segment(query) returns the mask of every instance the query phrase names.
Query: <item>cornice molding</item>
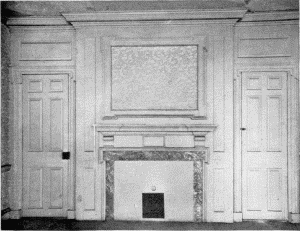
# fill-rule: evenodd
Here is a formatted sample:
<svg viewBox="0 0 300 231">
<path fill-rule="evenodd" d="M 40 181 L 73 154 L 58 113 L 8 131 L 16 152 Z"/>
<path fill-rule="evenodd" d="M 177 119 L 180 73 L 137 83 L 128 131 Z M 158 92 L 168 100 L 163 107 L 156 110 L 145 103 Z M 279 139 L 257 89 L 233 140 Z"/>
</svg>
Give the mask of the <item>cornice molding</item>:
<svg viewBox="0 0 300 231">
<path fill-rule="evenodd" d="M 251 13 L 246 13 L 242 19 L 241 18 L 241 22 L 249 22 L 268 21 L 272 21 L 291 20 L 298 20 L 299 18 L 299 11 L 283 11 L 279 12 L 269 12 Z"/>
<path fill-rule="evenodd" d="M 200 20 L 209 19 L 241 19 L 246 12 L 246 9 L 239 9 L 223 10 L 180 10 L 158 11 L 140 11 L 106 12 L 77 13 L 64 13 L 62 14 L 68 22 L 96 22 L 119 21 L 132 21 L 155 20 L 191 20 L 202 19 Z"/>
<path fill-rule="evenodd" d="M 9 18 L 6 24 L 9 26 L 24 26 L 28 25 L 33 26 L 49 26 L 49 25 L 53 26 L 55 25 L 60 26 L 65 25 L 69 25 L 69 24 L 65 19 L 64 17 L 60 16 L 50 17 L 34 16 L 30 16 L 28 17 L 23 17 Z"/>
<path fill-rule="evenodd" d="M 148 26 L 159 25 L 164 26 L 162 25 L 175 26 L 191 26 L 200 25 L 215 24 L 230 25 L 234 25 L 237 21 L 237 19 L 219 19 L 217 20 L 171 20 L 165 21 L 161 20 L 153 21 L 114 21 L 108 22 L 110 21 L 104 22 L 72 22 L 72 25 L 77 29 L 88 29 L 92 27 L 105 26 L 109 26 L 126 27 L 131 26 L 129 27 L 136 26 L 134 27 Z"/>
</svg>

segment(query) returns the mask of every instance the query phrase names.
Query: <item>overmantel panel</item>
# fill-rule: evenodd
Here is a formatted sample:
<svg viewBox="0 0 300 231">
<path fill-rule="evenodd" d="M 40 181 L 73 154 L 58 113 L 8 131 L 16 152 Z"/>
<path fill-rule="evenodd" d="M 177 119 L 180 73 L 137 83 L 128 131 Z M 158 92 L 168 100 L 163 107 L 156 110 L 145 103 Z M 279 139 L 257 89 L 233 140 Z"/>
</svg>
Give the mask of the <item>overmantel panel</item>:
<svg viewBox="0 0 300 231">
<path fill-rule="evenodd" d="M 97 121 L 99 122 L 103 119 L 114 119 L 126 121 L 128 117 L 138 120 L 142 117 L 147 120 L 150 117 L 158 117 L 162 119 L 172 117 L 173 122 L 179 119 L 189 122 L 191 117 L 194 117 L 193 113 L 186 113 L 187 108 L 180 108 L 184 113 L 177 112 L 171 113 L 177 110 L 161 114 L 161 110 L 155 110 L 139 112 L 133 112 L 135 108 L 131 107 L 128 111 L 124 112 L 123 108 L 114 114 L 111 106 L 112 98 L 111 90 L 112 80 L 113 64 L 111 60 L 112 56 L 112 48 L 118 53 L 118 49 L 124 49 L 131 53 L 138 52 L 144 49 L 147 52 L 151 52 L 156 49 L 166 52 L 170 48 L 178 49 L 185 48 L 190 49 L 197 48 L 197 70 L 201 72 L 205 78 L 199 80 L 204 82 L 199 86 L 205 89 L 197 88 L 197 94 L 204 99 L 202 104 L 206 105 L 206 112 L 195 118 L 210 121 L 211 121 L 212 109 L 212 92 L 212 83 L 213 79 L 210 75 L 214 72 L 210 69 L 214 66 L 213 50 L 214 42 L 214 36 L 224 35 L 224 38 L 227 38 L 221 46 L 226 46 L 226 43 L 230 42 L 232 35 L 232 24 L 219 25 L 213 24 L 210 26 L 206 24 L 202 24 L 196 25 L 192 23 L 188 27 L 185 25 L 177 26 L 162 24 L 154 24 L 148 25 L 141 22 L 138 26 L 134 25 L 130 26 L 127 22 L 126 26 L 109 26 L 105 25 L 101 26 L 98 25 L 90 28 L 77 28 L 77 40 L 92 38 L 97 40 L 95 45 L 96 55 L 96 80 Z M 205 114 L 211 116 L 205 118 Z M 220 48 L 216 48 L 216 53 Z"/>
</svg>

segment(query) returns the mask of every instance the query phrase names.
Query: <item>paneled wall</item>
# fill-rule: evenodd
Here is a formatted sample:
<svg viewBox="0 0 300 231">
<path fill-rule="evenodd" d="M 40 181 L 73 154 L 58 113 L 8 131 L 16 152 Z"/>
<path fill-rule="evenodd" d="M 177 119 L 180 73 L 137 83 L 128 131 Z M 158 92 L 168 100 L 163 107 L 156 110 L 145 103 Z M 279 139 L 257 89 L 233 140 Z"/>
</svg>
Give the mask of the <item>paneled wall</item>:
<svg viewBox="0 0 300 231">
<path fill-rule="evenodd" d="M 288 93 L 287 116 L 288 124 L 286 129 L 288 130 L 287 137 L 288 143 L 283 147 L 279 147 L 283 150 L 288 150 L 287 159 L 287 173 L 279 173 L 287 176 L 288 180 L 288 214 L 299 214 L 299 154 L 299 119 L 295 118 L 299 116 L 299 95 L 298 91 L 299 87 L 298 69 L 299 65 L 299 51 L 298 47 L 299 39 L 299 29 L 298 21 L 259 22 L 255 22 L 255 17 L 253 16 L 254 21 L 249 21 L 250 15 L 236 25 L 235 30 L 235 104 L 235 135 L 234 176 L 235 180 L 234 189 L 234 210 L 237 220 L 241 219 L 242 199 L 242 182 L 246 182 L 242 175 L 242 170 L 243 160 L 242 156 L 241 135 L 242 114 L 240 113 L 241 107 L 238 102 L 241 100 L 240 95 L 242 83 L 242 77 L 246 75 L 260 76 L 265 75 L 273 78 L 278 79 L 278 75 L 287 77 L 287 89 L 283 89 Z M 279 89 L 270 86 L 267 89 Z M 283 109 L 285 105 L 281 105 L 279 110 Z M 285 122 L 281 121 L 280 126 Z M 293 218 L 288 219 L 293 220 Z"/>
<path fill-rule="evenodd" d="M 2 167 L 1 180 L 1 209 L 4 213 L 6 211 L 8 212 L 10 208 L 9 203 L 9 188 L 10 184 L 9 179 L 11 163 L 10 158 L 11 154 L 11 150 L 9 145 L 10 139 L 10 133 L 9 124 L 10 122 L 9 111 L 11 107 L 10 94 L 9 74 L 10 56 L 10 34 L 9 30 L 5 25 L 1 24 L 1 163 Z"/>
<path fill-rule="evenodd" d="M 204 221 L 213 222 L 230 222 L 242 220 L 242 164 L 240 127 L 241 116 L 238 105 L 241 82 L 240 78 L 242 71 L 279 71 L 287 73 L 289 79 L 288 124 L 289 131 L 288 142 L 289 157 L 288 161 L 289 193 L 289 212 L 295 214 L 299 213 L 299 191 L 298 160 L 299 120 L 297 116 L 299 112 L 298 45 L 298 24 L 293 21 L 260 23 L 262 22 L 236 22 L 236 20 L 188 20 L 116 22 L 84 22 L 84 15 L 81 22 L 75 21 L 72 26 L 52 26 L 42 27 L 28 26 L 12 26 L 12 76 L 14 104 L 21 107 L 14 107 L 12 128 L 14 137 L 12 148 L 14 155 L 11 160 L 15 167 L 13 171 L 13 189 L 10 204 L 13 211 L 20 211 L 22 207 L 22 117 L 22 79 L 24 75 L 35 75 L 52 73 L 72 76 L 69 89 L 70 138 L 69 149 L 71 153 L 68 170 L 68 218 L 75 217 L 79 220 L 105 220 L 105 162 L 101 163 L 96 147 L 103 146 L 103 135 L 94 137 L 96 129 L 93 125 L 98 124 L 130 125 L 134 124 L 163 125 L 179 124 L 184 125 L 216 125 L 214 132 L 207 132 L 205 141 L 193 139 L 193 136 L 185 134 L 166 137 L 157 135 L 153 138 L 138 134 L 115 136 L 115 141 L 110 137 L 106 137 L 105 143 L 124 148 L 129 142 L 132 147 L 158 146 L 165 147 L 193 147 L 197 144 L 205 144 L 209 153 L 208 163 L 204 163 Z M 147 73 L 153 74 L 152 80 Z M 162 65 L 161 60 L 167 62 Z"/>
<path fill-rule="evenodd" d="M 209 164 L 205 166 L 207 197 L 205 220 L 210 221 L 232 221 L 233 180 L 232 176 L 233 162 L 233 104 L 232 80 L 233 68 L 233 22 L 227 21 L 221 25 L 198 23 L 170 23 L 166 25 L 158 23 L 139 23 L 135 24 L 117 23 L 92 27 L 77 25 L 77 47 L 78 51 L 77 62 L 77 108 L 76 112 L 77 124 L 77 203 L 77 218 L 82 219 L 105 219 L 101 215 L 104 201 L 101 202 L 103 187 L 100 183 L 106 166 L 97 164 L 98 156 L 93 151 L 94 144 L 93 129 L 93 123 L 136 124 L 216 124 L 217 128 L 214 134 L 207 135 L 206 144 L 210 149 L 211 160 Z M 183 79 L 178 79 L 178 84 L 168 83 L 159 76 L 151 82 L 141 82 L 138 86 L 140 80 L 131 80 L 130 67 L 126 68 L 126 62 L 130 62 L 130 56 L 140 53 L 139 58 L 146 58 L 145 55 L 158 55 L 165 54 L 171 56 L 174 62 L 184 62 L 186 52 L 192 52 L 196 43 L 198 55 L 193 60 L 187 60 L 191 65 L 198 65 L 198 73 L 189 73 L 191 77 Z M 178 88 L 186 87 L 192 91 L 186 93 L 189 101 L 172 104 L 172 91 L 182 91 Z M 150 94 L 147 102 L 139 102 L 144 87 L 149 87 Z M 155 87 L 154 81 L 162 81 L 157 95 L 151 95 L 151 87 Z M 123 61 L 124 66 L 121 70 L 117 68 L 124 55 L 127 59 Z M 193 100 L 194 87 L 199 97 L 197 101 Z M 194 74 L 198 74 L 200 82 L 193 82 Z M 88 181 L 91 186 L 88 192 L 84 186 Z M 159 62 L 155 64 L 157 69 L 153 73 L 160 70 Z M 139 142 L 132 137 L 128 142 Z M 165 104 L 165 101 L 171 97 L 169 104 Z M 167 90 L 171 94 L 163 95 Z M 136 65 L 135 72 L 140 67 Z M 178 66 L 173 66 L 177 71 Z M 164 109 L 163 113 L 158 109 Z M 192 108 L 191 112 L 185 112 Z M 193 66 L 189 69 L 193 71 Z M 171 75 L 176 76 L 176 72 Z M 119 82 L 124 80 L 128 82 Z"/>
<path fill-rule="evenodd" d="M 26 145 L 22 141 L 26 142 L 22 134 L 27 125 L 23 113 L 25 113 L 23 105 L 24 101 L 23 88 L 26 87 L 26 78 L 32 78 L 41 77 L 39 81 L 33 80 L 29 88 L 30 94 L 39 93 L 45 91 L 46 85 L 42 83 L 47 81 L 46 79 L 52 76 L 53 80 L 49 81 L 52 92 L 62 92 L 59 77 L 63 77 L 66 102 L 64 112 L 67 111 L 64 116 L 69 123 L 64 125 L 64 138 L 60 138 L 65 142 L 56 150 L 61 161 L 61 151 L 70 151 L 71 155 L 70 159 L 67 163 L 63 176 L 63 181 L 68 183 L 63 186 L 68 195 L 63 195 L 66 198 L 64 211 L 68 210 L 68 217 L 74 218 L 75 203 L 74 200 L 75 191 L 74 168 L 75 155 L 74 138 L 74 107 L 75 93 L 74 89 L 75 73 L 75 35 L 73 27 L 62 25 L 60 26 L 28 27 L 11 27 L 11 77 L 13 102 L 16 106 L 12 108 L 11 118 L 13 122 L 11 126 L 13 137 L 11 147 L 14 153 L 11 157 L 13 166 L 12 181 L 13 190 L 10 195 L 11 217 L 16 218 L 20 217 L 20 211 L 26 207 L 24 204 L 23 199 L 28 197 L 25 192 L 24 198 L 22 194 L 24 188 L 29 187 L 27 180 L 23 180 L 26 159 L 24 154 Z M 45 138 L 45 132 L 50 133 L 54 140 L 59 138 L 58 134 L 52 133 L 60 126 L 58 122 L 48 128 L 41 125 L 42 133 L 40 137 L 35 133 L 36 141 L 40 141 L 44 146 L 47 141 Z M 50 167 L 41 163 L 51 155 L 45 152 L 40 155 L 40 164 L 31 162 L 35 167 L 47 171 L 55 170 L 54 166 Z M 51 114 L 44 103 L 43 110 L 47 111 L 53 120 L 59 116 L 60 108 L 54 108 L 58 114 Z M 53 103 L 59 97 L 51 95 L 50 97 Z M 38 129 L 38 125 L 34 128 L 30 127 L 32 133 L 34 129 Z M 43 178 L 43 182 L 46 182 L 46 174 Z M 30 97 L 40 97 L 37 94 Z M 41 120 L 47 121 L 45 116 Z M 46 189 L 42 189 L 44 193 Z M 62 195 L 58 195 L 61 199 Z M 66 216 L 65 212 L 63 216 Z"/>
</svg>

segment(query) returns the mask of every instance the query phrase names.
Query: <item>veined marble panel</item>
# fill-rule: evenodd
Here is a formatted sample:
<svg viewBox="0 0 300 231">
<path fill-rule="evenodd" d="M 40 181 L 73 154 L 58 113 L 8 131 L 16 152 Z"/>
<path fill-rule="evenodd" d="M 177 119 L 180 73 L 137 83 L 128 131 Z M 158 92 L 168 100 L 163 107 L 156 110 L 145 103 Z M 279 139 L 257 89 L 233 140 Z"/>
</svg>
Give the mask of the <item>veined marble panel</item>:
<svg viewBox="0 0 300 231">
<path fill-rule="evenodd" d="M 198 46 L 194 45 L 164 45 L 162 46 L 115 46 L 111 47 L 112 59 L 112 80 L 111 110 L 114 111 L 169 110 L 198 110 Z"/>
<path fill-rule="evenodd" d="M 118 150 L 103 150 L 104 159 L 106 162 L 106 219 L 114 219 L 114 162 L 117 161 L 193 161 L 194 171 L 194 177 L 193 181 L 194 187 L 194 222 L 201 222 L 203 219 L 203 161 L 206 155 L 206 150 L 186 151 L 152 151 L 146 150 L 138 151 L 128 150 L 124 151 Z"/>
</svg>

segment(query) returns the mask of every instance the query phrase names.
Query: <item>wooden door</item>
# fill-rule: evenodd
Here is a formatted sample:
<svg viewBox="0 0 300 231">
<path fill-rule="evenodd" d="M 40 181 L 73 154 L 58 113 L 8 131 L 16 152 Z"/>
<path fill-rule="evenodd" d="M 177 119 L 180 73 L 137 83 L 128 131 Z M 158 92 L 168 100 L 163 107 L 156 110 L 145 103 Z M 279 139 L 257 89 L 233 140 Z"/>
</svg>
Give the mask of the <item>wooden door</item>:
<svg viewBox="0 0 300 231">
<path fill-rule="evenodd" d="M 67 193 L 68 171 L 68 159 L 62 159 L 62 151 L 69 151 L 69 126 L 68 119 L 69 115 L 68 108 L 68 75 L 59 74 L 55 75 L 50 74 L 48 75 L 23 75 L 23 173 L 23 216 L 56 216 L 67 217 Z"/>
<path fill-rule="evenodd" d="M 274 219 L 283 220 L 287 219 L 287 76 L 285 72 L 248 72 L 242 74 L 242 165 L 243 169 L 242 173 L 243 187 L 243 219 Z"/>
</svg>

